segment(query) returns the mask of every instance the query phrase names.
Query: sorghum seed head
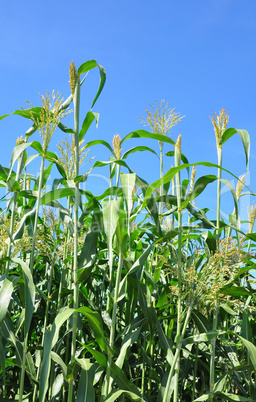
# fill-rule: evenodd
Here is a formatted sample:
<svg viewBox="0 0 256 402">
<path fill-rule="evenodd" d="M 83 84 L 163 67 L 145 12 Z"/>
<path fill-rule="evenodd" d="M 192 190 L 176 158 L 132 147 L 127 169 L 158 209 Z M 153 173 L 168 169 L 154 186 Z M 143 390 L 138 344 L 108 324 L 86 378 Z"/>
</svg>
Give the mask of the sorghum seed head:
<svg viewBox="0 0 256 402">
<path fill-rule="evenodd" d="M 118 135 L 114 135 L 113 142 L 112 142 L 116 158 L 119 159 L 120 159 L 121 155 L 121 139 L 119 135 L 117 134 Z"/>
</svg>

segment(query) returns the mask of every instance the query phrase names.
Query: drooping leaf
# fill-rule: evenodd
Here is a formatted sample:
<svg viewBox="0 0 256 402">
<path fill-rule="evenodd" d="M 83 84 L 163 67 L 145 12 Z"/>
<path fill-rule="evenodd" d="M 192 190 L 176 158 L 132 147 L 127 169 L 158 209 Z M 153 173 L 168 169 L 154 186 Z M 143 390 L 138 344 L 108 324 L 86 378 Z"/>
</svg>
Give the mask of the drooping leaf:
<svg viewBox="0 0 256 402">
<path fill-rule="evenodd" d="M 99 96 L 105 84 L 106 78 L 106 73 L 104 67 L 100 65 L 94 60 L 90 60 L 82 64 L 78 69 L 77 73 L 80 75 L 87 72 L 96 67 L 100 68 L 99 69 L 100 75 L 100 83 L 98 89 L 98 90 L 91 106 L 92 109 Z"/>
<path fill-rule="evenodd" d="M 81 141 L 91 125 L 95 118 L 96 120 L 96 127 L 98 126 L 99 114 L 100 113 L 96 113 L 89 111 L 86 116 L 83 122 L 82 127 L 79 134 L 79 141 Z"/>
<path fill-rule="evenodd" d="M 67 308 L 62 311 L 58 313 L 53 323 L 46 332 L 43 353 L 43 358 L 40 369 L 39 395 L 39 402 L 44 402 L 48 387 L 48 382 L 50 370 L 51 357 L 51 351 L 58 339 L 59 331 L 64 322 L 74 313 L 74 309 Z"/>
<path fill-rule="evenodd" d="M 0 282 L 0 327 L 6 315 L 8 308 L 12 295 L 13 290 L 14 288 L 13 283 L 8 279 L 6 278 Z"/>
<path fill-rule="evenodd" d="M 249 164 L 250 144 L 250 138 L 248 133 L 246 130 L 242 129 L 228 128 L 223 134 L 219 145 L 221 146 L 230 138 L 235 134 L 238 133 L 242 141 L 245 153 L 246 161 L 246 165 L 247 171 L 249 168 Z"/>
<path fill-rule="evenodd" d="M 43 196 L 40 201 L 40 205 L 44 205 L 49 203 L 52 201 L 54 201 L 64 197 L 73 196 L 75 196 L 75 188 L 59 188 L 50 191 L 43 195 Z"/>
<path fill-rule="evenodd" d="M 146 146 L 138 146 L 134 147 L 130 149 L 123 154 L 121 159 L 125 159 L 132 153 L 134 153 L 140 151 L 140 152 L 144 151 L 148 151 L 156 155 L 157 156 L 158 156 L 156 152 L 152 149 Z"/>
<path fill-rule="evenodd" d="M 175 142 L 170 138 L 169 137 L 162 134 L 158 134 L 149 132 L 145 130 L 137 130 L 133 132 L 132 132 L 127 135 L 122 139 L 121 144 L 127 140 L 131 138 L 147 138 L 154 139 L 159 141 L 168 143 L 174 145 L 175 145 Z"/>
<path fill-rule="evenodd" d="M 32 317 L 35 307 L 35 286 L 34 284 L 32 275 L 30 270 L 28 266 L 25 262 L 18 258 L 12 258 L 13 262 L 20 265 L 22 269 L 24 274 L 25 290 L 25 333 L 28 333 L 29 331 L 30 326 Z"/>
<path fill-rule="evenodd" d="M 76 310 L 76 312 L 83 314 L 88 320 L 90 328 L 91 328 L 95 336 L 95 338 L 100 347 L 103 351 L 107 351 L 107 345 L 105 341 L 104 333 L 103 328 L 103 323 L 101 318 L 98 312 L 94 311 L 93 311 L 87 307 L 83 306 Z"/>
</svg>

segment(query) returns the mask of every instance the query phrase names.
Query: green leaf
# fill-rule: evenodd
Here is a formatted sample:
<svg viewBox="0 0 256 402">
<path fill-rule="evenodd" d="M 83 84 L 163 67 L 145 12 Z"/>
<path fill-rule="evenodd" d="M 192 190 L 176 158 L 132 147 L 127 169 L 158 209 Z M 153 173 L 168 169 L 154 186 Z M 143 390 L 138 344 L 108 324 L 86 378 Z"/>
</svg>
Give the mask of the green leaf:
<svg viewBox="0 0 256 402">
<path fill-rule="evenodd" d="M 77 73 L 80 75 L 87 72 L 96 67 L 100 68 L 99 69 L 100 75 L 100 82 L 98 90 L 92 104 L 91 108 L 93 108 L 93 107 L 97 100 L 105 84 L 106 78 L 106 73 L 104 67 L 100 65 L 94 60 L 90 60 L 82 64 L 78 69 Z"/>
<path fill-rule="evenodd" d="M 56 397 L 59 393 L 61 390 L 64 383 L 64 378 L 62 373 L 61 373 L 56 376 L 52 386 L 52 392 L 51 394 L 52 398 Z"/>
<path fill-rule="evenodd" d="M 47 193 L 41 198 L 40 205 L 44 205 L 47 204 L 52 201 L 57 200 L 61 198 L 71 196 L 75 196 L 75 188 L 58 188 L 60 189 L 55 189 L 50 191 Z"/>
<path fill-rule="evenodd" d="M 34 209 L 30 211 L 23 215 L 22 219 L 21 220 L 19 223 L 18 229 L 16 231 L 13 235 L 13 241 L 14 241 L 18 240 L 22 238 L 26 221 L 26 220 L 28 217 L 32 217 L 35 213 L 36 209 L 35 207 Z"/>
<path fill-rule="evenodd" d="M 19 192 L 20 188 L 20 186 L 19 182 L 15 180 L 11 177 L 7 180 L 6 184 L 8 191 L 11 192 L 15 193 Z"/>
<path fill-rule="evenodd" d="M 0 116 L 0 120 L 11 115 L 16 115 L 32 120 L 32 115 L 34 120 L 35 120 L 39 119 L 40 115 L 41 107 L 34 107 L 29 109 L 23 110 L 17 110 L 11 113 Z"/>
<path fill-rule="evenodd" d="M 59 313 L 58 313 L 53 323 L 46 332 L 43 353 L 43 358 L 40 369 L 39 396 L 39 402 L 43 402 L 47 399 L 45 399 L 48 387 L 48 382 L 50 370 L 51 355 L 51 351 L 58 339 L 59 333 L 60 328 L 67 319 L 73 314 L 74 310 L 75 309 L 67 308 Z"/>
<path fill-rule="evenodd" d="M 148 151 L 155 154 L 157 156 L 158 156 L 156 152 L 150 148 L 146 146 L 139 146 L 132 148 L 127 151 L 123 154 L 121 159 L 125 159 L 132 153 L 134 153 L 140 151 Z"/>
<path fill-rule="evenodd" d="M 221 303 L 220 306 L 222 308 L 229 314 L 234 316 L 238 314 L 226 303 Z"/>
<path fill-rule="evenodd" d="M 91 125 L 95 118 L 96 120 L 96 127 L 98 126 L 99 114 L 100 113 L 96 113 L 89 111 L 86 116 L 83 122 L 82 127 L 79 134 L 79 141 L 81 141 Z"/>
<path fill-rule="evenodd" d="M 35 288 L 32 275 L 28 265 L 21 260 L 17 258 L 12 258 L 13 262 L 20 265 L 23 271 L 24 276 L 25 288 L 25 333 L 28 334 L 31 322 L 32 317 L 35 307 Z"/>
<path fill-rule="evenodd" d="M 246 288 L 238 286 L 227 285 L 223 287 L 219 290 L 220 295 L 221 294 L 227 294 L 234 297 L 247 297 L 251 295 L 251 294 Z"/>
<path fill-rule="evenodd" d="M 206 175 L 201 177 L 200 177 L 194 184 L 192 192 L 187 195 L 186 200 L 182 203 L 181 207 L 182 209 L 186 207 L 188 203 L 195 199 L 198 195 L 202 193 L 206 186 L 216 180 L 217 180 L 217 177 L 213 175 Z"/>
<path fill-rule="evenodd" d="M 14 164 L 19 157 L 26 149 L 28 147 L 32 144 L 30 143 L 22 143 L 17 145 L 16 145 L 13 150 L 10 165 L 10 170 L 8 178 L 10 177 Z"/>
<path fill-rule="evenodd" d="M 132 198 L 134 186 L 135 186 L 136 176 L 136 174 L 134 173 L 132 174 L 122 174 L 120 175 L 120 179 L 125 201 L 126 209 L 128 216 L 128 220 L 130 216 L 130 215 L 133 205 L 134 202 Z"/>
<path fill-rule="evenodd" d="M 182 343 L 185 345 L 193 343 L 208 342 L 212 339 L 218 336 L 218 335 L 222 335 L 226 333 L 226 331 L 223 331 L 214 330 L 204 333 L 199 333 L 201 334 L 191 336 L 187 338 L 183 339 Z"/>
<path fill-rule="evenodd" d="M 94 263 L 96 258 L 97 248 L 98 232 L 94 231 L 88 233 L 85 239 L 84 243 L 78 262 L 78 274 L 77 281 L 80 282 L 84 282 L 89 277 Z"/>
<path fill-rule="evenodd" d="M 246 348 L 250 359 L 254 367 L 254 370 L 256 370 L 256 348 L 254 344 L 253 344 L 248 340 L 242 337 L 243 336 L 235 335 L 238 336 L 240 338 Z"/>
<path fill-rule="evenodd" d="M 133 132 L 132 132 L 127 135 L 122 139 L 121 144 L 125 141 L 131 138 L 148 138 L 157 140 L 163 142 L 169 143 L 173 145 L 175 145 L 175 142 L 170 138 L 162 134 L 151 133 L 145 130 L 137 130 Z"/>
<path fill-rule="evenodd" d="M 77 398 L 77 402 L 87 402 L 89 401 L 94 402 L 95 400 L 95 391 L 93 385 L 94 376 L 95 372 L 95 365 L 91 363 L 89 359 L 82 358 L 84 359 L 75 358 L 76 362 L 81 366 L 81 370 L 79 382 L 78 387 Z"/>
<path fill-rule="evenodd" d="M 214 392 L 214 396 L 215 394 L 218 398 L 219 397 L 226 402 L 227 401 L 231 401 L 235 402 L 240 401 L 251 401 L 251 398 L 249 398 L 241 396 L 238 395 L 225 392 L 221 392 L 217 391 L 218 392 Z"/>
<path fill-rule="evenodd" d="M 191 166 L 192 167 L 197 165 L 209 167 L 219 168 L 230 174 L 232 176 L 239 180 L 239 178 L 237 177 L 228 170 L 223 168 L 219 165 L 207 162 L 196 162 L 198 163 L 189 164 L 185 164 L 169 169 L 167 173 L 161 178 L 154 182 L 149 186 L 148 187 L 145 194 L 145 199 L 143 203 L 143 206 L 145 206 L 147 202 L 147 200 L 151 197 L 154 190 L 163 185 L 171 181 L 176 174 L 183 169 L 184 169 Z M 221 181 L 225 182 L 225 183 L 229 181 L 227 181 L 223 179 Z M 231 189 L 231 184 L 230 187 Z"/>
<path fill-rule="evenodd" d="M 116 391 L 114 390 L 106 397 L 105 402 L 113 402 L 117 400 L 120 396 L 121 395 L 127 396 L 130 400 L 135 401 L 142 401 L 141 397 L 140 397 L 132 392 L 131 391 L 123 390 L 118 390 Z"/>
<path fill-rule="evenodd" d="M 114 150 L 113 149 L 109 143 L 103 140 L 102 140 L 98 139 L 100 140 L 95 140 L 91 141 L 86 144 L 86 148 L 88 148 L 95 145 L 99 145 L 99 144 L 103 145 L 109 149 L 111 153 L 115 156 Z"/>
<path fill-rule="evenodd" d="M 135 393 L 137 396 L 141 397 L 141 395 L 138 389 L 133 383 L 129 381 L 122 370 L 112 361 L 111 366 L 110 374 L 116 383 L 119 389 L 121 389 Z M 106 370 L 107 368 L 107 360 L 106 356 L 99 352 L 85 345 L 86 349 L 90 352 L 101 366 Z"/>
<path fill-rule="evenodd" d="M 12 295 L 12 294 L 14 287 L 12 282 L 6 278 L 0 282 L 0 327 L 5 317 L 8 310 L 8 308 Z"/>
<path fill-rule="evenodd" d="M 118 200 L 113 200 L 107 201 L 103 200 L 102 205 L 103 218 L 103 222 L 107 237 L 108 241 L 108 243 L 112 248 L 112 239 L 117 227 L 117 222 L 118 222 L 121 199 L 116 199 Z"/>
<path fill-rule="evenodd" d="M 62 359 L 58 354 L 53 351 L 51 351 L 50 356 L 51 354 L 51 359 L 57 364 L 61 367 L 64 377 L 66 377 L 67 373 L 67 367 L 63 360 Z"/>
<path fill-rule="evenodd" d="M 23 358 L 23 346 L 21 342 L 16 338 L 14 332 L 15 332 L 13 324 L 8 314 L 7 314 L 4 319 L 2 323 L 1 330 L 2 335 L 6 340 L 10 340 L 10 342 L 14 345 L 16 352 L 16 361 L 18 366 L 21 367 Z"/>
<path fill-rule="evenodd" d="M 251 327 L 250 322 L 248 316 L 248 314 L 245 310 L 243 313 L 242 327 L 241 330 L 242 337 L 251 342 L 252 342 L 253 338 L 253 336 Z"/>
<path fill-rule="evenodd" d="M 101 318 L 99 314 L 95 311 L 93 311 L 87 307 L 83 306 L 85 307 L 81 307 L 75 311 L 82 314 L 88 319 L 89 325 L 95 336 L 97 342 L 100 347 L 103 351 L 107 351 L 107 346 L 105 341 L 103 327 L 103 323 Z"/>
<path fill-rule="evenodd" d="M 191 314 L 193 319 L 194 320 L 196 325 L 200 332 L 201 333 L 205 332 L 209 332 L 211 330 L 212 326 L 208 319 L 201 313 L 198 311 L 194 309 Z"/>
<path fill-rule="evenodd" d="M 219 145 L 221 146 L 230 138 L 235 134 L 238 133 L 242 141 L 245 153 L 246 161 L 246 165 L 247 171 L 249 168 L 249 164 L 250 144 L 250 138 L 248 133 L 246 130 L 242 129 L 228 128 L 223 134 Z"/>
<path fill-rule="evenodd" d="M 5 364 L 6 354 L 5 349 L 3 345 L 1 339 L 0 342 L 0 367 L 2 371 L 2 373 L 4 384 L 6 380 L 5 379 Z M 1 326 L 1 321 L 0 323 L 0 328 Z"/>
</svg>

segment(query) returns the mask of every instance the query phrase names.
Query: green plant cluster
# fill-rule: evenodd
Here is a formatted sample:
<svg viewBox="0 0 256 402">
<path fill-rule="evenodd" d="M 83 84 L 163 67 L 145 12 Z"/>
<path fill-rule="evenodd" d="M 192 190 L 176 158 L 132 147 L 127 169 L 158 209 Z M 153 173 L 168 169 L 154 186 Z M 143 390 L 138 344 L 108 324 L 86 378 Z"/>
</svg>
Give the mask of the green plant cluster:
<svg viewBox="0 0 256 402">
<path fill-rule="evenodd" d="M 222 147 L 235 133 L 241 137 L 248 169 L 250 141 L 247 131 L 227 127 L 228 117 L 224 109 L 212 117 L 217 146 L 218 164 L 206 162 L 189 163 L 182 151 L 182 136 L 175 141 L 166 135 L 182 118 L 162 103 L 149 112 L 146 120 L 153 132 L 139 129 L 121 138 L 115 135 L 112 145 L 101 139 L 85 142 L 84 138 L 92 123 L 98 123 L 99 114 L 92 110 L 106 82 L 105 69 L 94 60 L 89 60 L 76 69 L 73 62 L 70 66 L 70 81 L 71 95 L 64 102 L 57 94 L 41 96 L 42 106 L 19 110 L 12 113 L 32 121 L 32 125 L 25 135 L 25 139 L 19 138 L 12 154 L 10 167 L 0 166 L 0 184 L 6 191 L 1 210 L 0 231 L 0 400 L 85 402 L 138 401 L 152 402 L 219 401 L 256 401 L 256 338 L 256 308 L 254 278 L 256 234 L 253 229 L 256 214 L 254 206 L 249 209 L 249 233 L 242 233 L 239 217 L 239 199 L 245 185 L 244 177 L 237 179 L 237 189 L 221 176 L 224 169 L 233 181 L 235 176 L 222 166 Z M 128 166 L 129 155 L 140 151 L 157 155 L 154 149 L 139 144 L 123 153 L 123 145 L 130 140 L 154 139 L 160 147 L 160 178 L 150 185 Z M 100 83 L 90 110 L 80 123 L 80 92 L 84 80 L 80 77 L 95 68 L 100 72 Z M 110 186 L 97 196 L 82 186 L 92 170 L 108 166 Z M 217 187 L 215 219 L 210 219 L 208 208 L 200 209 L 194 201 L 214 181 Z M 82 166 L 87 150 L 95 145 L 105 146 L 107 155 L 106 161 L 96 161 L 88 172 Z M 221 183 L 227 186 L 233 197 L 235 209 L 226 222 L 221 215 Z M 71 136 L 71 145 L 66 137 L 58 146 L 60 156 L 48 150 L 56 128 Z M 206 175 L 196 179 L 196 165 L 216 169 L 217 175 Z M 40 176 L 36 178 L 29 170 L 30 164 L 36 157 L 41 160 Z M 70 129 L 61 122 L 73 104 L 74 126 Z M 163 158 L 172 158 L 172 167 L 163 174 Z M 58 172 L 49 192 L 49 177 L 54 166 Z M 29 139 L 38 129 L 43 143 Z M 28 157 L 30 149 L 37 153 Z M 170 148 L 163 154 L 163 146 Z"/>
</svg>

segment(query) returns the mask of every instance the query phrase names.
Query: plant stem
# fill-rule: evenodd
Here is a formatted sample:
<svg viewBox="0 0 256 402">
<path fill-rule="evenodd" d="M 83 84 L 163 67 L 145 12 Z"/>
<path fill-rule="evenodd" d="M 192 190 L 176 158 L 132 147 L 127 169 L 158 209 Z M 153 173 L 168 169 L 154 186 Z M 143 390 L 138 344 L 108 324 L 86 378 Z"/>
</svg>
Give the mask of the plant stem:
<svg viewBox="0 0 256 402">
<path fill-rule="evenodd" d="M 163 173 L 163 143 L 159 142 L 160 154 L 160 179 L 162 179 Z M 158 210 L 159 215 L 161 214 L 162 210 L 162 204 L 163 203 L 159 202 L 159 212 Z M 160 198 L 163 194 L 163 187 L 164 186 L 160 185 Z"/>
<path fill-rule="evenodd" d="M 77 278 L 78 260 L 77 256 L 78 252 L 78 219 L 79 197 L 79 183 L 75 183 L 75 188 L 74 216 L 74 244 L 73 267 L 73 308 L 78 309 L 79 285 Z M 80 77 L 78 76 L 76 80 L 75 90 L 73 98 L 74 106 L 74 125 L 75 147 L 75 177 L 79 176 L 79 120 L 80 98 Z M 76 337 L 77 327 L 78 313 L 74 313 L 73 316 L 72 341 L 71 348 L 71 363 L 72 365 L 75 356 L 76 346 Z M 72 402 L 73 392 L 73 381 L 71 380 L 69 384 L 68 398 L 68 402 Z"/>
<path fill-rule="evenodd" d="M 181 199 L 181 188 L 180 171 L 175 175 L 176 181 L 177 200 L 178 214 L 178 291 L 177 314 L 177 332 L 176 334 L 177 344 L 179 341 L 181 329 L 181 316 L 182 312 L 181 299 L 181 275 L 182 263 L 181 259 L 182 253 L 182 222 Z M 178 390 L 179 372 L 180 368 L 179 353 L 177 359 L 175 370 L 175 382 L 174 397 L 174 401 L 176 402 L 178 397 Z M 180 144 L 175 146 L 175 167 L 179 167 L 181 159 L 180 158 Z M 177 142 L 178 144 L 178 139 Z"/>
<path fill-rule="evenodd" d="M 216 239 L 216 250 L 220 249 L 219 248 L 220 227 L 220 207 L 221 189 L 221 168 L 219 168 L 218 169 L 218 173 L 217 192 L 217 220 Z M 217 149 L 218 157 L 218 165 L 221 167 L 222 167 L 222 147 L 219 146 Z"/>
<path fill-rule="evenodd" d="M 24 383 L 25 375 L 26 367 L 25 369 L 26 363 L 27 346 L 28 342 L 28 333 L 26 333 L 25 336 L 23 348 L 23 358 L 22 363 L 20 380 L 19 395 L 19 402 L 22 402 L 23 398 Z"/>
<path fill-rule="evenodd" d="M 43 179 L 44 166 L 45 160 L 45 156 L 43 156 L 41 162 L 40 173 L 38 189 L 37 204 L 36 208 L 34 225 L 33 232 L 33 240 L 31 253 L 30 266 L 30 270 L 33 275 L 34 258 L 37 233 L 37 225 L 39 212 L 41 196 L 42 187 Z"/>
<path fill-rule="evenodd" d="M 172 377 L 173 377 L 174 372 L 176 365 L 176 363 L 179 357 L 181 348 L 182 347 L 182 343 L 185 333 L 187 326 L 188 325 L 192 310 L 192 305 L 190 305 L 187 311 L 181 334 L 178 342 L 177 343 L 176 351 L 174 356 L 172 365 L 170 369 L 168 377 L 162 402 L 169 402 L 168 399 L 168 395 Z"/>
<path fill-rule="evenodd" d="M 216 337 L 214 337 L 211 341 L 211 347 L 210 366 L 210 392 L 213 392 L 214 388 L 215 380 L 215 359 L 216 341 Z M 213 331 L 216 331 L 217 327 L 218 313 L 218 300 L 216 296 L 215 301 L 215 303 L 213 313 Z M 210 401 L 213 401 L 214 396 L 210 396 Z"/>
<path fill-rule="evenodd" d="M 112 315 L 109 344 L 110 348 L 113 348 L 114 344 L 116 322 L 117 316 L 116 318 L 117 312 L 118 300 L 120 281 L 121 281 L 122 265 L 121 239 L 120 232 L 120 226 L 118 226 L 119 232 L 119 248 L 118 265 L 117 269 L 115 287 L 114 296 L 114 300 L 112 314 Z M 105 396 L 106 396 L 110 393 L 112 381 L 111 382 L 110 377 L 112 358 L 111 352 L 110 350 L 108 356 L 107 377 L 107 384 L 106 388 L 107 392 Z"/>
<path fill-rule="evenodd" d="M 12 241 L 10 240 L 12 240 L 14 228 L 14 224 L 16 211 L 17 197 L 17 192 L 15 192 L 13 196 L 13 203 L 11 215 L 10 230 L 11 239 L 10 239 L 8 246 L 7 257 L 11 257 Z M 18 162 L 16 176 L 16 181 L 19 182 L 22 169 L 24 160 L 25 153 L 23 150 L 23 152 L 18 159 Z M 10 263 L 9 258 L 8 261 L 6 263 L 6 275 L 8 276 L 9 271 L 9 267 Z"/>
</svg>

